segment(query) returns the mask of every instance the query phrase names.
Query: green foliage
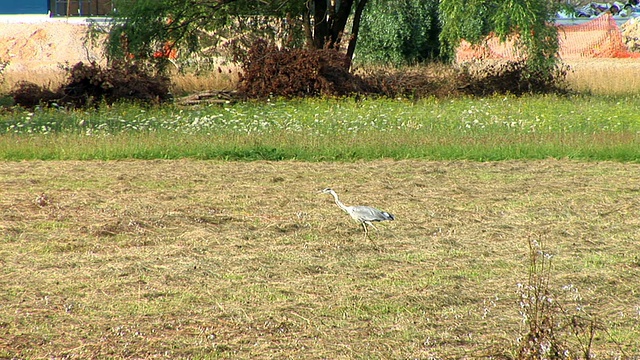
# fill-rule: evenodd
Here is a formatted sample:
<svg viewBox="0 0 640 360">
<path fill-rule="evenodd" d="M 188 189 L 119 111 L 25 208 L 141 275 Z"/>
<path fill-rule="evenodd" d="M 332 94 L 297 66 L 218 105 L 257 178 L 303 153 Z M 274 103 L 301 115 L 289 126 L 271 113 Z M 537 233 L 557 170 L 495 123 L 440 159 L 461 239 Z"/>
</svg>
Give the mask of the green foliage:
<svg viewBox="0 0 640 360">
<path fill-rule="evenodd" d="M 546 0 L 473 0 L 462 2 L 458 0 L 440 0 L 440 12 L 443 25 L 440 37 L 451 55 L 462 39 L 475 44 L 479 43 L 488 35 L 492 33 L 504 40 L 509 37 L 516 40 L 516 45 L 526 58 L 532 69 L 552 70 L 556 67 L 557 61 L 558 40 L 556 27 L 552 25 L 556 10 L 556 5 Z"/>
<path fill-rule="evenodd" d="M 431 0 L 427 1 L 419 0 L 405 0 L 394 2 L 383 0 L 371 0 L 368 5 L 363 15 L 356 57 L 357 61 L 361 63 L 390 63 L 394 65 L 399 65 L 415 63 L 437 58 L 440 46 L 438 36 L 440 32 L 437 8 L 439 1 Z"/>
<path fill-rule="evenodd" d="M 451 54 L 462 39 L 477 43 L 492 32 L 503 39 L 514 38 L 518 47 L 526 57 L 533 74 L 540 69 L 551 69 L 556 65 L 558 44 L 556 28 L 548 25 L 558 7 L 546 0 L 473 0 L 462 2 L 458 0 L 403 0 L 394 2 L 386 0 L 366 0 L 333 2 L 296 0 L 292 1 L 269 0 L 259 2 L 247 0 L 117 0 L 108 43 L 108 52 L 112 58 L 129 57 L 154 60 L 162 68 L 170 61 L 161 53 L 169 48 L 178 48 L 183 58 L 192 52 L 207 50 L 211 56 L 221 49 L 232 49 L 231 55 L 243 54 L 257 38 L 267 38 L 284 47 L 301 47 L 306 45 L 318 48 L 347 46 L 347 56 L 350 60 L 359 37 L 358 59 L 361 63 L 382 62 L 396 65 L 420 62 Z M 343 41 L 342 33 L 351 33 L 350 41 Z M 242 61 L 242 55 L 234 60 Z"/>
<path fill-rule="evenodd" d="M 264 37 L 286 36 L 286 30 L 296 26 L 300 27 L 299 21 L 275 23 L 265 21 L 265 17 L 273 15 L 282 20 L 289 14 L 297 14 L 304 9 L 302 1 L 296 1 L 280 4 L 276 1 L 257 2 L 253 1 L 225 1 L 203 0 L 194 1 L 176 0 L 118 0 L 114 3 L 117 10 L 113 15 L 114 25 L 110 30 L 107 51 L 112 58 L 134 57 L 138 59 L 151 60 L 162 66 L 167 64 L 167 59 L 155 55 L 166 46 L 176 47 L 185 55 L 203 50 L 204 47 L 211 49 L 223 44 L 228 44 L 229 39 L 236 39 L 238 34 L 260 33 Z"/>
<path fill-rule="evenodd" d="M 126 57 L 153 61 L 161 67 L 167 66 L 168 60 L 158 52 L 170 47 L 178 49 L 183 57 L 195 52 L 202 52 L 206 55 L 219 55 L 219 51 L 231 48 L 231 53 L 224 53 L 228 57 L 241 61 L 243 53 L 257 38 L 265 38 L 286 47 L 300 47 L 307 45 L 320 49 L 325 47 L 334 48 L 339 45 L 347 23 L 360 23 L 356 20 L 348 21 L 354 14 L 351 7 L 363 8 L 368 0 L 346 1 L 330 3 L 300 0 L 283 2 L 279 0 L 254 1 L 247 0 L 117 0 L 115 6 L 117 11 L 112 14 L 114 21 L 109 33 L 107 51 L 113 59 Z M 349 49 L 355 42 L 355 37 L 349 40 Z"/>
</svg>

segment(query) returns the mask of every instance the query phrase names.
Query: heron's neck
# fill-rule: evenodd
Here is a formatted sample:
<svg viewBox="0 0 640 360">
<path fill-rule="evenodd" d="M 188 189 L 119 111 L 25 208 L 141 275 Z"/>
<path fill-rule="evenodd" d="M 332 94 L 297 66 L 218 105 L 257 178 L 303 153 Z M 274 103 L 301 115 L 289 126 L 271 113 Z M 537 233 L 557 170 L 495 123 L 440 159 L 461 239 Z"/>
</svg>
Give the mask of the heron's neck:
<svg viewBox="0 0 640 360">
<path fill-rule="evenodd" d="M 346 212 L 349 212 L 347 206 L 346 206 L 339 200 L 338 196 L 335 192 L 331 192 L 331 194 L 334 198 L 336 204 L 342 209 Z"/>
</svg>

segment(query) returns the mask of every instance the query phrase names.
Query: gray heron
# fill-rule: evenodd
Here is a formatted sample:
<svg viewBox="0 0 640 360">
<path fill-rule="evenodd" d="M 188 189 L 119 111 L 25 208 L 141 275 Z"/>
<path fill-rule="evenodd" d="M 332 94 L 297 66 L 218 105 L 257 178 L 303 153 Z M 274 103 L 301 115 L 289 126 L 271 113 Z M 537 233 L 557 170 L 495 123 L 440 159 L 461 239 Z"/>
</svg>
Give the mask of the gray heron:
<svg viewBox="0 0 640 360">
<path fill-rule="evenodd" d="M 330 194 L 334 197 L 336 205 L 346 212 L 357 222 L 362 225 L 365 237 L 369 238 L 367 224 L 377 230 L 377 228 L 371 222 L 390 221 L 395 220 L 394 216 L 387 212 L 368 206 L 346 206 L 340 201 L 335 191 L 330 188 L 326 188 L 319 193 Z"/>
</svg>

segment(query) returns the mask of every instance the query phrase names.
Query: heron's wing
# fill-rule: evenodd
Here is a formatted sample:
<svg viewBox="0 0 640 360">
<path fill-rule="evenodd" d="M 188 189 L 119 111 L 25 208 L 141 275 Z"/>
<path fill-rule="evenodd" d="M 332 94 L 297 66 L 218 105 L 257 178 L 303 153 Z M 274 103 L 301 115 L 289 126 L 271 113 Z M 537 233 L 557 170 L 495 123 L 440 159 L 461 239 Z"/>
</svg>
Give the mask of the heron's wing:
<svg viewBox="0 0 640 360">
<path fill-rule="evenodd" d="M 351 208 L 351 213 L 361 221 L 375 221 L 394 220 L 394 216 L 391 214 L 372 207 L 366 206 L 355 206 Z"/>
</svg>

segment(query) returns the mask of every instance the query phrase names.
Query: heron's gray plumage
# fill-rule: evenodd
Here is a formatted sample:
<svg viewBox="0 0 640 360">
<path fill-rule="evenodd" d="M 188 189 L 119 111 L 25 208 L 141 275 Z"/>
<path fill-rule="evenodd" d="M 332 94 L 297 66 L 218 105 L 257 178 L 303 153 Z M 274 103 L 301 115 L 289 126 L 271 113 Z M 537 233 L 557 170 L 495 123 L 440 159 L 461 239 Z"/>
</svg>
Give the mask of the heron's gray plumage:
<svg viewBox="0 0 640 360">
<path fill-rule="evenodd" d="M 376 228 L 371 222 L 390 221 L 395 220 L 395 217 L 390 213 L 368 206 L 346 206 L 340 201 L 336 192 L 328 187 L 320 192 L 332 195 L 337 205 L 351 216 L 356 221 L 362 225 L 364 230 L 365 236 L 368 236 L 368 230 L 366 225 Z"/>
<path fill-rule="evenodd" d="M 367 206 L 352 206 L 349 214 L 355 219 L 360 222 L 368 221 L 372 221 L 376 222 L 388 220 L 395 220 L 393 215 L 375 208 Z"/>
</svg>

